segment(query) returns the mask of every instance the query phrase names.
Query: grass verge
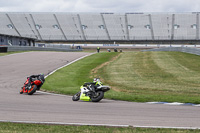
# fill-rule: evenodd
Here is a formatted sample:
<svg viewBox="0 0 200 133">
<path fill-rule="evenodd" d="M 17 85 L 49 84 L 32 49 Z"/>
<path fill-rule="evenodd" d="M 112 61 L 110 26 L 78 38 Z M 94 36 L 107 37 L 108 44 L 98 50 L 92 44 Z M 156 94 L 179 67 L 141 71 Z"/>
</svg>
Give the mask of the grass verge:
<svg viewBox="0 0 200 133">
<path fill-rule="evenodd" d="M 98 72 L 104 80 L 105 83 L 112 86 L 112 90 L 105 94 L 107 98 L 123 100 L 131 101 L 144 102 L 158 101 L 171 102 L 193 103 L 200 104 L 200 68 L 199 70 L 200 62 L 200 56 L 185 53 L 175 52 L 125 52 L 116 60 L 108 65 L 98 70 Z"/>
<path fill-rule="evenodd" d="M 150 102 L 154 101 L 171 102 L 193 103 L 198 104 L 200 103 L 200 68 L 199 70 L 200 62 L 200 56 L 185 53 L 175 52 L 133 52 L 115 53 L 113 52 L 109 53 L 105 52 L 90 56 L 72 64 L 58 71 L 51 76 L 48 77 L 43 87 L 44 90 L 52 91 L 53 92 L 72 95 L 79 91 L 79 87 L 85 82 L 91 82 L 93 77 L 99 77 L 102 79 L 103 83 L 112 87 L 112 90 L 105 93 L 105 98 L 120 100 L 132 101 L 139 102 Z"/>
<path fill-rule="evenodd" d="M 102 127 L 94 126 L 75 126 L 57 125 L 52 125 L 34 124 L 29 124 L 11 123 L 0 123 L 0 133 L 62 133 L 66 132 L 75 133 L 79 132 L 84 133 L 122 133 L 120 132 L 127 133 L 134 133 L 138 132 L 149 133 L 167 133 L 171 132 L 176 133 L 198 133 L 200 130 L 190 130 L 172 129 L 161 129 L 143 128 L 130 128 L 132 127 L 126 128 L 110 127 L 106 127 L 100 126 Z"/>
<path fill-rule="evenodd" d="M 3 56 L 11 54 L 20 53 L 25 52 L 23 51 L 16 51 L 14 52 L 10 52 L 0 53 L 0 56 Z M 27 52 L 27 51 L 26 50 L 26 52 Z"/>
<path fill-rule="evenodd" d="M 43 90 L 47 90 L 47 91 L 65 94 L 69 94 L 71 95 L 76 93 L 80 90 L 80 86 L 83 85 L 84 82 L 91 82 L 93 81 L 91 75 L 90 76 L 90 71 L 103 63 L 108 61 L 118 54 L 113 52 L 111 53 L 103 52 L 105 53 L 98 53 L 85 58 L 70 65 L 64 68 L 59 70 L 55 73 L 48 77 L 47 78 L 44 85 L 42 87 Z"/>
</svg>

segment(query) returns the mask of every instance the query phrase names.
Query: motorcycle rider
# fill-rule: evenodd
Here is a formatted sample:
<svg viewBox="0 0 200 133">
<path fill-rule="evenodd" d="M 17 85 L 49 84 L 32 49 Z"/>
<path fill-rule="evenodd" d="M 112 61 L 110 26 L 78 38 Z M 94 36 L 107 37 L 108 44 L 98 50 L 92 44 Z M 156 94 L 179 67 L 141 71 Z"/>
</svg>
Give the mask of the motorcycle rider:
<svg viewBox="0 0 200 133">
<path fill-rule="evenodd" d="M 41 74 L 35 75 L 31 75 L 29 78 L 29 83 L 30 85 L 34 78 L 40 79 L 39 80 L 43 83 L 44 80 L 45 82 L 44 75 L 42 72 Z"/>
<path fill-rule="evenodd" d="M 43 84 L 45 80 L 44 75 L 42 72 L 41 74 L 35 75 L 30 75 L 32 76 L 26 78 L 29 78 L 29 81 L 26 87 L 29 88 L 31 87 L 31 81 L 32 83 L 34 78 L 35 78 L 39 79 Z M 23 89 L 22 90 L 21 88 L 20 93 L 23 93 Z"/>
<path fill-rule="evenodd" d="M 92 83 L 90 83 L 91 85 L 89 87 L 90 90 L 94 92 L 95 92 L 95 89 L 99 86 L 101 85 L 100 79 L 98 78 L 94 78 Z"/>
</svg>

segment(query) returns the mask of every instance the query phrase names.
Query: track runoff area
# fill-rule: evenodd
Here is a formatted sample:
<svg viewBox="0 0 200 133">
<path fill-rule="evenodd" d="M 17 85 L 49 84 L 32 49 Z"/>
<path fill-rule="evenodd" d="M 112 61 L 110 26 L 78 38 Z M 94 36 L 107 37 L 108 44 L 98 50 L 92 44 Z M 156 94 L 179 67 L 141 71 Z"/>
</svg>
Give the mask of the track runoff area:
<svg viewBox="0 0 200 133">
<path fill-rule="evenodd" d="M 19 90 L 25 80 L 25 77 L 34 73 L 43 73 L 48 76 L 57 70 L 74 62 L 80 59 L 90 55 L 90 53 L 78 52 L 79 53 L 71 52 L 27 52 L 18 54 L 0 57 L 0 62 L 3 64 L 0 73 L 2 75 L 0 78 L 0 91 L 1 89 L 0 98 L 1 103 L 0 106 L 0 114 L 1 122 L 33 123 L 53 124 L 68 125 L 83 125 L 106 126 L 129 127 L 127 126 L 138 127 L 161 128 L 195 129 L 200 129 L 200 123 L 199 108 L 190 106 L 173 106 L 158 104 L 137 103 L 121 101 L 109 100 L 103 99 L 100 103 L 82 102 L 73 102 L 70 96 L 41 92 L 39 92 L 32 96 L 24 95 L 19 95 Z"/>
</svg>

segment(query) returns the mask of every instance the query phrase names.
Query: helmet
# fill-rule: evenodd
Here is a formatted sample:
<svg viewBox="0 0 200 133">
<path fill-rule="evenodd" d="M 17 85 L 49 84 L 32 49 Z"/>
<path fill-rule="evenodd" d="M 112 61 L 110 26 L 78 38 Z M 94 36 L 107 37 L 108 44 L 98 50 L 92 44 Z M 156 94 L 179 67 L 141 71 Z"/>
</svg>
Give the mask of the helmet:
<svg viewBox="0 0 200 133">
<path fill-rule="evenodd" d="M 100 78 L 96 78 L 96 81 L 99 82 L 100 82 Z"/>
<path fill-rule="evenodd" d="M 44 82 L 45 81 L 44 74 L 42 72 L 39 77 L 40 81 Z"/>
<path fill-rule="evenodd" d="M 94 77 L 93 82 L 96 82 L 97 80 L 97 78 L 95 78 Z"/>
</svg>

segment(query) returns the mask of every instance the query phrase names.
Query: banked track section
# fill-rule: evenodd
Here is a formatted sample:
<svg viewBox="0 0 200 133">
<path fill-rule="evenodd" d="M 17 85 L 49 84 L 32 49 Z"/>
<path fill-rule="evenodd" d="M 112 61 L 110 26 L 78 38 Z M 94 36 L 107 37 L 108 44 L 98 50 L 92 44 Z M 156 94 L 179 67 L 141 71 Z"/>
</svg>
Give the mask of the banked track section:
<svg viewBox="0 0 200 133">
<path fill-rule="evenodd" d="M 59 95 L 53 95 L 51 94 L 38 92 L 31 96 L 27 95 L 19 95 L 19 89 L 23 84 L 26 77 L 32 74 L 43 73 L 46 75 L 50 72 L 75 60 L 81 57 L 89 54 L 90 53 L 76 52 L 28 52 L 24 53 L 0 57 L 0 62 L 1 66 L 0 73 L 0 122 L 10 122 L 39 123 L 60 124 L 85 125 L 126 126 L 140 127 L 179 128 L 184 128 L 193 129 L 200 128 L 200 116 L 199 114 L 200 108 L 192 106 L 174 106 L 158 104 L 137 103 L 131 102 L 109 100 L 103 99 L 100 103 L 84 102 L 74 102 L 71 100 L 71 96 Z"/>
</svg>

